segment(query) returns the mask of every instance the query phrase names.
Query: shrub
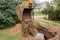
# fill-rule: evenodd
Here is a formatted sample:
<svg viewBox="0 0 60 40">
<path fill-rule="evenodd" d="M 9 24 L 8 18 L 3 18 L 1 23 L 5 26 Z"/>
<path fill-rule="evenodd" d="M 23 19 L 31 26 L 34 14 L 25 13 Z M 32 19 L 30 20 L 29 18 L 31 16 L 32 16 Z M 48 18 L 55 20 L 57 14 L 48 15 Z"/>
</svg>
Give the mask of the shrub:
<svg viewBox="0 0 60 40">
<path fill-rule="evenodd" d="M 15 9 L 17 4 L 18 5 L 20 2 L 17 0 L 18 1 L 12 0 L 0 0 L 0 28 L 5 28 L 5 26 L 10 26 L 16 23 L 17 22 L 17 18 L 15 17 L 17 17 Z"/>
</svg>

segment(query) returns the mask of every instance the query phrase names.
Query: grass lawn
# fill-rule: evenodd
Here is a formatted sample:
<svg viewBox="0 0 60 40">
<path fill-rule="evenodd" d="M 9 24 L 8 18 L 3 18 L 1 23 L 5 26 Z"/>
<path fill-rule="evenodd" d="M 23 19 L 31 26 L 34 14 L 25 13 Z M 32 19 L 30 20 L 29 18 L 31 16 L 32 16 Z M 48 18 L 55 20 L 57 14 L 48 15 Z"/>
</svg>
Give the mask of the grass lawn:
<svg viewBox="0 0 60 40">
<path fill-rule="evenodd" d="M 11 36 L 9 32 L 9 28 L 1 30 L 0 31 L 0 40 L 21 40 L 21 34 L 18 34 L 14 36 Z"/>
<path fill-rule="evenodd" d="M 42 25 L 51 25 L 55 27 L 59 27 L 60 29 L 60 22 L 59 24 L 60 20 L 59 22 L 55 21 L 53 21 L 42 19 L 40 19 L 35 21 L 39 21 Z"/>
<path fill-rule="evenodd" d="M 34 12 L 34 16 L 39 16 L 44 15 L 39 12 Z"/>
<path fill-rule="evenodd" d="M 34 19 L 44 25 L 51 25 L 55 27 L 59 27 L 60 29 L 60 19 L 59 21 L 57 20 L 53 20 L 49 21 L 51 20 L 46 20 L 42 18 L 43 19 L 39 18 L 38 19 Z M 35 14 L 33 15 L 37 17 L 38 16 L 44 16 L 44 15 L 40 13 L 41 14 L 37 13 L 33 13 Z"/>
<path fill-rule="evenodd" d="M 56 27 L 60 27 L 60 23 L 50 22 L 52 21 L 48 22 L 47 20 L 43 21 L 41 21 L 47 25 L 51 25 Z"/>
</svg>

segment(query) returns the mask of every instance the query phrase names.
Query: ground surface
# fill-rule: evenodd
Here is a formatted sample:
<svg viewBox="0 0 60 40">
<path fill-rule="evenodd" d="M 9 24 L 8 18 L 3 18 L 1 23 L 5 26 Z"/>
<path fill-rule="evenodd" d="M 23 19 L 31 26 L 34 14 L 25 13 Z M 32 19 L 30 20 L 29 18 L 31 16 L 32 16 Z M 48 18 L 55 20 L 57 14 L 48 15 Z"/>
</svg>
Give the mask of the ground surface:
<svg viewBox="0 0 60 40">
<path fill-rule="evenodd" d="M 20 40 L 21 38 L 21 34 L 16 34 L 18 35 L 12 36 L 10 34 L 10 28 L 7 29 L 1 30 L 0 31 L 0 40 Z"/>
<path fill-rule="evenodd" d="M 58 21 L 59 22 L 49 20 L 45 20 L 44 17 L 45 16 L 35 16 L 34 20 L 35 18 L 35 21 L 37 21 L 41 23 L 42 26 L 52 30 L 53 31 L 57 32 L 57 36 L 59 37 L 56 37 L 49 40 L 60 40 L 60 22 Z M 36 20 L 36 19 L 37 19 L 38 20 Z"/>
<path fill-rule="evenodd" d="M 51 38 L 50 40 L 58 40 L 60 38 L 60 28 L 58 28 L 60 26 L 60 24 L 57 23 L 54 23 L 55 22 L 49 21 L 49 20 L 45 20 L 43 19 L 43 16 L 34 16 L 35 21 L 37 21 L 40 22 L 43 27 L 46 27 L 47 29 L 51 29 L 53 31 L 57 32 L 57 36 L 59 36 L 58 38 L 56 37 L 55 38 Z M 26 39 L 25 40 L 31 39 L 30 40 L 35 40 L 35 38 L 32 37 L 26 37 L 25 38 L 23 37 L 23 39 L 22 40 Z M 14 28 L 18 28 L 18 26 L 14 27 Z M 16 32 L 19 33 L 19 31 Z M 38 38 L 37 40 L 39 40 Z M 38 19 L 36 20 L 36 19 Z M 12 29 L 13 29 L 13 28 Z"/>
<path fill-rule="evenodd" d="M 0 40 L 20 40 L 22 36 L 20 32 L 19 34 L 20 30 L 20 24 L 16 24 L 18 25 L 13 26 L 13 28 L 9 28 L 0 30 Z M 12 33 L 11 31 L 12 29 Z M 17 35 L 17 33 L 18 33 L 18 34 Z"/>
<path fill-rule="evenodd" d="M 35 21 L 37 21 L 44 25 L 44 24 L 47 25 L 51 25 L 55 27 L 60 27 L 60 21 L 56 21 L 46 20 L 45 21 L 44 16 L 34 16 Z"/>
<path fill-rule="evenodd" d="M 12 28 L 3 29 L 5 30 L 0 30 L 0 40 L 21 40 L 22 35 L 18 32 L 22 32 L 18 30 L 20 30 L 19 27 L 20 29 L 20 24 L 16 24 L 18 25 L 14 25 L 16 26 Z M 59 29 L 60 25 L 59 23 L 57 23 L 47 20 L 42 19 L 43 16 L 35 16 L 35 19 L 38 19 L 34 21 L 36 21 L 40 22 L 42 26 L 43 26 L 52 30 L 53 31 L 55 31 L 59 34 L 57 35 L 60 35 L 60 28 Z M 59 37 L 55 39 L 53 38 L 50 40 L 55 40 L 59 38 L 60 38 L 60 36 Z M 13 30 L 13 33 L 10 31 Z M 14 33 L 15 35 L 13 35 Z M 17 31 L 16 32 L 16 30 L 17 30 Z M 10 34 L 10 32 L 11 32 L 11 33 Z M 18 33 L 19 34 L 17 34 L 17 33 Z M 27 39 L 27 38 L 26 37 L 26 39 Z M 30 37 L 30 39 L 31 39 L 31 38 Z M 15 33 L 16 33 L 16 34 L 15 34 Z"/>
</svg>

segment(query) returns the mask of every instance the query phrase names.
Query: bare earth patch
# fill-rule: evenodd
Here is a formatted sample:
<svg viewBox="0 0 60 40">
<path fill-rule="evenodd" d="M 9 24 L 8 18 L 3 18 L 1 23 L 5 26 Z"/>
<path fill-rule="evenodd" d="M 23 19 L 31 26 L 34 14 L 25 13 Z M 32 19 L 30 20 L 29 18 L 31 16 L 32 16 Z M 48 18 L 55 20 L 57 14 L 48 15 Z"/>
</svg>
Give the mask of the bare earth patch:
<svg viewBox="0 0 60 40">
<path fill-rule="evenodd" d="M 57 28 L 50 25 L 46 25 L 46 28 L 49 29 L 53 32 L 53 31 L 56 32 L 57 32 L 57 35 L 53 38 L 47 40 L 60 40 L 60 28 Z M 15 35 L 19 33 L 21 33 L 22 30 L 20 22 L 19 24 L 14 25 L 14 27 L 10 29 L 10 33 L 11 35 Z M 30 36 L 25 36 L 27 37 L 22 37 L 22 39 L 20 40 L 41 40 L 41 38 L 37 38 Z M 44 25 L 44 27 L 45 27 L 45 26 Z M 48 36 L 48 35 L 47 34 L 47 36 Z"/>
<path fill-rule="evenodd" d="M 51 40 L 60 40 L 60 28 L 49 25 L 45 25 L 46 28 L 51 30 L 53 33 L 53 31 L 58 33 L 57 34 L 54 38 L 48 39 Z M 44 25 L 43 24 L 43 26 L 44 26 Z"/>
<path fill-rule="evenodd" d="M 21 33 L 22 28 L 21 30 L 21 24 L 19 24 L 21 23 L 17 24 L 13 26 L 12 27 L 10 30 L 10 34 L 13 35 L 17 35 L 15 34 Z"/>
<path fill-rule="evenodd" d="M 25 37 L 21 37 L 23 38 L 20 40 L 43 40 L 41 38 L 37 38 L 29 36 Z"/>
</svg>

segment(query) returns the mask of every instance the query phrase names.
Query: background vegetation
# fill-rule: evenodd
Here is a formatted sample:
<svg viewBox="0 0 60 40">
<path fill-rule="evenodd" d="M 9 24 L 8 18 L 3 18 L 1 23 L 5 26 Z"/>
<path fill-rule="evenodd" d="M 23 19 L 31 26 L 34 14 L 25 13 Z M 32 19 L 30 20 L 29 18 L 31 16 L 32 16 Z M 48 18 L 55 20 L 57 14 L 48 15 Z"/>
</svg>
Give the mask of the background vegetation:
<svg viewBox="0 0 60 40">
<path fill-rule="evenodd" d="M 46 6 L 42 11 L 43 14 L 48 15 L 48 19 L 53 20 L 59 20 L 60 18 L 60 0 L 52 0 L 52 2 L 50 3 L 48 2 L 47 1 Z"/>
</svg>

